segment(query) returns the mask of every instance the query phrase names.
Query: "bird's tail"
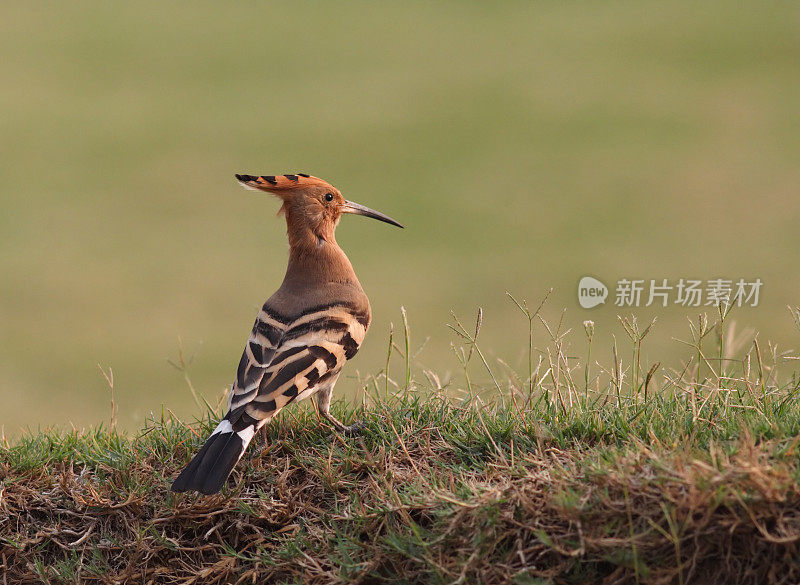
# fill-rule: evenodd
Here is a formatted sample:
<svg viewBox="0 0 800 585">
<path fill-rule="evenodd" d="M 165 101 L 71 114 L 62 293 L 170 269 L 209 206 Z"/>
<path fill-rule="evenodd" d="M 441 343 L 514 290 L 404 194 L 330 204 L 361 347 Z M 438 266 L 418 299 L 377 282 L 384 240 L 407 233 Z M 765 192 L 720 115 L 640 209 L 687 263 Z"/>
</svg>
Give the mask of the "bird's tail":
<svg viewBox="0 0 800 585">
<path fill-rule="evenodd" d="M 219 424 L 200 450 L 172 483 L 171 489 L 174 493 L 194 490 L 207 495 L 219 492 L 234 467 L 241 457 L 253 437 L 256 429 L 253 425 L 237 432 L 233 428 L 229 420 L 224 419 Z"/>
</svg>

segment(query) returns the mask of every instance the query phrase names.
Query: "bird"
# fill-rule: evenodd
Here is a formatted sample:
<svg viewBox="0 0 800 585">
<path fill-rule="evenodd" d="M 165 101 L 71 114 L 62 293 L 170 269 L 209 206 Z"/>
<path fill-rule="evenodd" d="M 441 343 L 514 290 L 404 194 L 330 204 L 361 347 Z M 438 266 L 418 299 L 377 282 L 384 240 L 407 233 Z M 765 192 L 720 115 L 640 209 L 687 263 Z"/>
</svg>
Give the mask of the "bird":
<svg viewBox="0 0 800 585">
<path fill-rule="evenodd" d="M 320 178 L 301 173 L 280 175 L 234 175 L 245 189 L 271 192 L 281 200 L 279 215 L 285 215 L 289 247 L 289 259 L 283 283 L 260 309 L 245 346 L 228 399 L 227 412 L 200 449 L 171 485 L 172 492 L 195 491 L 207 495 L 219 492 L 256 433 L 287 405 L 315 395 L 319 414 L 341 433 L 354 433 L 362 428 L 361 422 L 346 427 L 331 414 L 330 407 L 333 390 L 343 367 L 358 351 L 371 321 L 370 304 L 347 256 L 335 240 L 335 230 L 342 214 L 362 215 L 402 228 L 401 224 L 383 213 L 345 199 L 339 190 Z"/>
</svg>

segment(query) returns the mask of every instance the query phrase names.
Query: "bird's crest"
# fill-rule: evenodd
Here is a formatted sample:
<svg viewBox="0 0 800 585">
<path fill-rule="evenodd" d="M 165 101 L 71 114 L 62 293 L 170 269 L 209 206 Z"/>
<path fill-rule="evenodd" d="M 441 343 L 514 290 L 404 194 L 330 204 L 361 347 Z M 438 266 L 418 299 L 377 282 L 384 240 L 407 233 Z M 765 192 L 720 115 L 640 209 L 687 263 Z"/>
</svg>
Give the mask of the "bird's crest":
<svg viewBox="0 0 800 585">
<path fill-rule="evenodd" d="M 294 174 L 256 176 L 244 174 L 236 174 L 235 176 L 242 186 L 251 190 L 262 190 L 278 194 L 282 192 L 286 192 L 311 187 L 321 187 L 333 189 L 333 186 L 322 179 L 302 173 L 296 173 Z"/>
</svg>

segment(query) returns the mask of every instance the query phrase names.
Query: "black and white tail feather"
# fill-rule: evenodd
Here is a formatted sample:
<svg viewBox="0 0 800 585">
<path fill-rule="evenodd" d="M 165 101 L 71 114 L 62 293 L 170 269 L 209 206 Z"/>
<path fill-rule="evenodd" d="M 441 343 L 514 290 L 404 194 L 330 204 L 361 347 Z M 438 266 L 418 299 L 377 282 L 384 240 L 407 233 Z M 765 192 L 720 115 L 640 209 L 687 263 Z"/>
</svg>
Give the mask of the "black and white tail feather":
<svg viewBox="0 0 800 585">
<path fill-rule="evenodd" d="M 345 362 L 354 356 L 363 341 L 370 319 L 369 307 L 359 307 L 342 302 L 304 309 L 299 315 L 285 316 L 270 307 L 269 300 L 260 311 L 241 359 L 229 399 L 228 412 L 196 455 L 174 481 L 171 488 L 174 493 L 194 490 L 204 494 L 212 494 L 220 491 L 257 431 L 288 404 L 320 392 L 319 408 L 321 414 L 339 428 L 345 428 L 328 413 L 331 391 Z"/>
<path fill-rule="evenodd" d="M 241 431 L 235 433 L 229 420 L 223 419 L 200 450 L 172 484 L 172 492 L 180 492 L 194 490 L 204 494 L 212 494 L 220 491 L 230 473 L 245 451 L 255 433 L 255 429 L 252 425 Z"/>
</svg>

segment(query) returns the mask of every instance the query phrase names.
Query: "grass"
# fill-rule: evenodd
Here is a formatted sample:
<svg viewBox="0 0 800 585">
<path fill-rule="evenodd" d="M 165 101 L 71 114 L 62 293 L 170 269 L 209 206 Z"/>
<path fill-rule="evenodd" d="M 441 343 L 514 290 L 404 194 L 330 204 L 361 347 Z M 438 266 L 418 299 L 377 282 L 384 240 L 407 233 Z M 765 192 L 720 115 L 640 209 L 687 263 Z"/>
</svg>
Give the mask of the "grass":
<svg viewBox="0 0 800 585">
<path fill-rule="evenodd" d="M 482 314 L 473 327 L 454 316 L 451 325 L 461 341 L 452 348 L 463 369 L 463 383 L 413 369 L 414 344 L 405 320 L 401 340 L 390 339 L 386 370 L 360 380 L 358 401 L 336 403 L 337 417 L 368 423 L 362 435 L 344 438 L 320 423 L 312 408 L 292 407 L 267 429 L 266 442 L 246 454 L 222 494 L 210 497 L 170 494 L 169 480 L 197 449 L 215 422 L 212 408 L 203 419 L 189 425 L 168 412 L 150 418 L 141 433 L 129 436 L 113 429 L 27 434 L 0 449 L 0 558 L 8 583 L 251 583 L 657 583 L 792 583 L 800 579 L 800 454 L 800 376 L 784 368 L 797 356 L 754 344 L 739 348 L 726 310 L 691 322 L 686 361 L 674 369 L 644 362 L 641 350 L 657 329 L 623 317 L 631 353 L 615 348 L 608 366 L 569 354 L 573 334 L 541 318 L 541 308 L 513 299 L 530 324 L 529 367 L 520 373 L 489 357 L 481 346 Z M 586 356 L 592 351 L 594 324 L 585 323 Z M 791 310 L 798 328 L 798 309 Z"/>
</svg>

